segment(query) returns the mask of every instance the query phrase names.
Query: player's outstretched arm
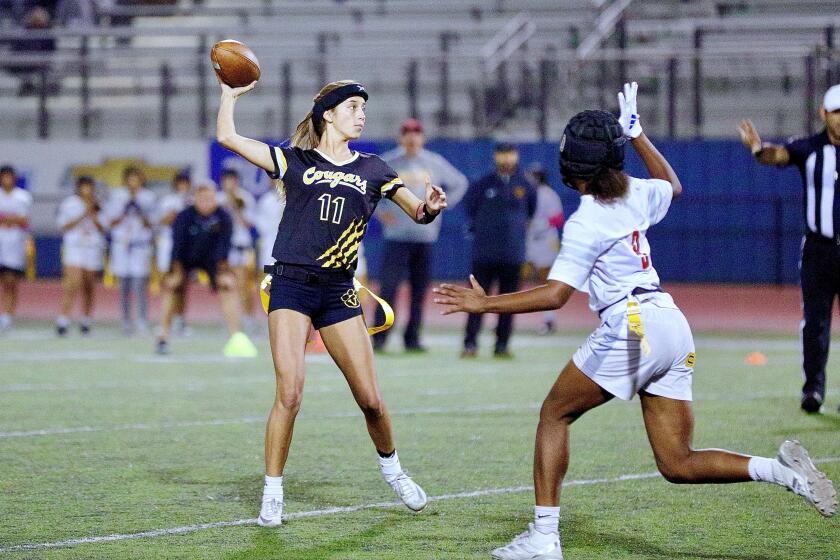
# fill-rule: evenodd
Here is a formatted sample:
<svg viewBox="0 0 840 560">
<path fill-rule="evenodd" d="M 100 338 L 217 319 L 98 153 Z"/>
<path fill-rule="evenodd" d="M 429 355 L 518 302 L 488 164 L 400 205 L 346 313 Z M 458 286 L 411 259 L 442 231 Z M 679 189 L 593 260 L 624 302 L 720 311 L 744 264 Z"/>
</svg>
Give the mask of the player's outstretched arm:
<svg viewBox="0 0 840 560">
<path fill-rule="evenodd" d="M 790 155 L 787 149 L 783 146 L 762 141 L 753 123 L 748 119 L 743 119 L 739 125 L 738 130 L 742 143 L 749 149 L 755 159 L 761 164 L 783 166 L 788 164 L 790 160 Z"/>
<path fill-rule="evenodd" d="M 445 306 L 443 315 L 459 312 L 478 313 L 502 313 L 515 314 L 558 309 L 564 306 L 574 291 L 574 288 L 562 282 L 550 280 L 544 285 L 528 290 L 494 296 L 487 296 L 484 290 L 474 277 L 470 275 L 471 288 L 445 283 L 432 290 L 436 295 L 434 302 Z"/>
<path fill-rule="evenodd" d="M 222 92 L 217 122 L 217 130 L 216 134 L 217 140 L 222 146 L 236 153 L 261 168 L 271 173 L 276 172 L 270 152 L 270 147 L 263 142 L 239 135 L 236 131 L 234 121 L 234 108 L 237 98 L 255 87 L 256 81 L 246 86 L 238 88 L 232 88 L 219 80 Z"/>
<path fill-rule="evenodd" d="M 411 191 L 406 188 L 401 188 L 397 190 L 392 199 L 403 211 L 418 223 L 428 223 L 434 219 L 448 204 L 446 194 L 441 187 L 432 184 L 430 177 L 426 176 L 425 180 L 426 186 L 425 200 L 421 200 L 414 195 Z"/>
</svg>

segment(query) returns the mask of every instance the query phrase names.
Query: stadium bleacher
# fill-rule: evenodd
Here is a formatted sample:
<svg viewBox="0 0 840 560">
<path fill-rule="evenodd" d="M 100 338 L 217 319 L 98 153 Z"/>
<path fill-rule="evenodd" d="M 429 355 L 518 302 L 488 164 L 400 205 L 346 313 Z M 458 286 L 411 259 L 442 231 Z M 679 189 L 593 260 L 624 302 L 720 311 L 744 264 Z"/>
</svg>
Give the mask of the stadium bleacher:
<svg viewBox="0 0 840 560">
<path fill-rule="evenodd" d="M 539 95 L 541 59 L 554 61 L 556 77 L 550 80 L 546 111 L 547 138 L 557 137 L 566 118 L 583 107 L 611 103 L 609 92 L 627 75 L 649 86 L 642 101 L 652 134 L 682 137 L 729 137 L 734 119 L 752 114 L 760 126 L 777 134 L 807 128 L 810 121 L 803 115 L 809 95 L 815 99 L 827 79 L 838 74 L 833 34 L 839 23 L 835 2 L 817 0 L 797 3 L 797 15 L 780 18 L 786 3 L 777 1 L 630 2 L 614 29 L 610 28 L 600 47 L 582 59 L 576 49 L 599 23 L 599 17 L 613 1 L 469 0 L 423 3 L 398 0 L 229 1 L 211 0 L 199 3 L 183 1 L 170 5 L 121 7 L 119 13 L 133 15 L 131 27 L 103 26 L 93 29 L 55 29 L 57 49 L 49 55 L 18 55 L 34 61 L 49 59 L 48 94 L 42 105 L 35 90 L 20 96 L 20 77 L 0 76 L 0 117 L 17 137 L 35 137 L 46 132 L 51 138 L 96 137 L 205 137 L 216 94 L 214 77 L 207 67 L 207 51 L 214 40 L 235 36 L 255 49 L 265 70 L 262 85 L 238 111 L 243 126 L 256 135 L 275 136 L 305 113 L 322 80 L 353 76 L 367 83 L 376 100 L 375 117 L 369 121 L 367 135 L 387 138 L 410 109 L 409 67 L 416 63 L 415 105 L 434 136 L 504 135 L 526 139 L 540 136 L 537 107 L 516 105 L 522 91 Z M 504 81 L 488 69 L 482 54 L 489 43 L 515 37 L 506 27 L 517 15 L 533 24 L 534 32 L 506 59 Z M 499 90 L 513 101 L 498 114 L 488 114 L 488 106 L 500 101 Z M 700 67 L 703 97 L 698 104 L 693 97 L 696 68 Z M 168 91 L 169 124 L 161 124 L 163 91 Z M 291 87 L 284 89 L 281 67 L 290 64 Z M 7 25 L 1 35 L 8 41 L 16 32 Z M 171 83 L 167 86 L 162 65 L 167 64 Z M 674 77 L 668 77 L 669 60 L 674 59 Z M 83 111 L 88 117 L 85 131 L 80 130 Z M 87 80 L 78 71 L 84 63 L 88 69 Z M 44 132 L 41 106 L 49 119 Z M 669 115 L 669 98 L 678 98 Z M 202 105 L 206 108 L 204 121 L 198 118 Z M 442 86 L 445 60 L 448 83 Z M 676 96 L 667 87 L 672 79 Z"/>
</svg>

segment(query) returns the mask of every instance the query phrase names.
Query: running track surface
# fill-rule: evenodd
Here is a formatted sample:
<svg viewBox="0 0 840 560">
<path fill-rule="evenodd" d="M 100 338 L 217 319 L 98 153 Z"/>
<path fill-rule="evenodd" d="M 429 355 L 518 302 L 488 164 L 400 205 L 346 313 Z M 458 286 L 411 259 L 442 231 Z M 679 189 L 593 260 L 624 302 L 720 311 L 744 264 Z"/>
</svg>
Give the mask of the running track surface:
<svg viewBox="0 0 840 560">
<path fill-rule="evenodd" d="M 795 286 L 769 286 L 672 284 L 663 286 L 684 312 L 695 331 L 738 331 L 798 334 L 801 313 L 800 290 Z M 60 282 L 52 280 L 22 283 L 17 314 L 20 319 L 53 320 L 58 311 L 60 302 Z M 221 315 L 217 298 L 204 286 L 192 285 L 189 294 L 188 319 L 196 323 L 221 323 Z M 576 293 L 562 311 L 556 313 L 556 325 L 562 329 L 590 329 L 598 324 L 597 318 L 588 308 L 586 294 Z M 119 317 L 119 297 L 117 288 L 107 289 L 99 285 L 94 319 L 101 321 L 116 321 Z M 433 295 L 430 291 L 426 299 L 424 321 L 427 326 L 462 327 L 465 321 L 464 315 L 440 316 L 441 306 L 432 303 Z M 407 294 L 402 290 L 393 304 L 397 315 L 397 324 L 404 322 L 407 311 Z M 532 328 L 541 323 L 541 312 L 516 317 L 516 326 Z M 150 318 L 155 322 L 159 316 L 160 296 L 152 294 L 150 298 Z M 372 303 L 368 297 L 365 307 L 367 316 L 372 319 Z M 495 318 L 487 318 L 484 327 L 495 325 Z M 377 283 L 371 282 L 370 287 L 375 290 Z M 258 314 L 262 313 L 257 302 L 256 307 Z M 840 329 L 836 320 L 834 329 Z"/>
</svg>

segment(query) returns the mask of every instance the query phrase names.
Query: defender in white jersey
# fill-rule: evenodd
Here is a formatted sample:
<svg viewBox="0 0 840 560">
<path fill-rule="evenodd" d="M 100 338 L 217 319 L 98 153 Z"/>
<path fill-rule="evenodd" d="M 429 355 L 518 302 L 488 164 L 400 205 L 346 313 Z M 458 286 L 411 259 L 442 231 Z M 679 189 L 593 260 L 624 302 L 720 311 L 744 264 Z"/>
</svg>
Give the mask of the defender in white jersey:
<svg viewBox="0 0 840 560">
<path fill-rule="evenodd" d="M 17 303 L 19 282 L 24 275 L 26 260 L 26 245 L 28 238 L 28 227 L 33 200 L 31 194 L 25 190 L 16 186 L 17 176 L 12 166 L 3 166 L 0 170 L 0 292 L 3 296 L 0 300 L 0 332 L 10 328 Z"/>
<path fill-rule="evenodd" d="M 56 321 L 56 331 L 59 336 L 66 336 L 73 308 L 78 295 L 82 293 L 82 315 L 78 322 L 82 335 L 90 334 L 91 318 L 93 309 L 97 274 L 103 270 L 103 256 L 105 245 L 105 228 L 102 223 L 103 217 L 96 195 L 96 186 L 92 177 L 82 176 L 76 180 L 76 193 L 62 201 L 58 209 L 57 222 L 63 231 L 62 248 L 62 303 L 61 312 Z"/>
<path fill-rule="evenodd" d="M 636 83 L 626 85 L 619 97 L 621 119 L 603 111 L 585 111 L 570 119 L 560 144 L 560 164 L 564 182 L 581 193 L 581 206 L 566 223 L 561 250 L 545 285 L 526 291 L 488 297 L 472 277 L 472 289 L 445 284 L 438 288 L 436 302 L 449 306 L 445 313 L 464 312 L 520 313 L 561 308 L 575 290 L 588 291 L 592 310 L 600 315 L 601 323 L 566 365 L 543 403 L 536 439 L 534 480 L 536 502 L 534 523 L 508 545 L 493 550 L 491 556 L 497 560 L 563 559 L 559 535 L 559 488 L 567 470 L 569 458 L 569 426 L 584 413 L 616 397 L 627 400 L 639 393 L 648 438 L 659 470 L 672 483 L 729 483 L 755 480 L 778 484 L 801 496 L 826 517 L 836 514 L 837 496 L 831 482 L 815 466 L 798 441 L 784 441 L 776 458 L 751 457 L 716 449 L 695 450 L 691 447 L 693 427 L 691 380 L 695 359 L 690 327 L 670 296 L 661 290 L 645 234 L 648 228 L 662 220 L 682 187 L 673 169 L 642 132 L 636 109 Z M 624 147 L 628 138 L 653 179 L 633 179 L 623 173 Z"/>
</svg>

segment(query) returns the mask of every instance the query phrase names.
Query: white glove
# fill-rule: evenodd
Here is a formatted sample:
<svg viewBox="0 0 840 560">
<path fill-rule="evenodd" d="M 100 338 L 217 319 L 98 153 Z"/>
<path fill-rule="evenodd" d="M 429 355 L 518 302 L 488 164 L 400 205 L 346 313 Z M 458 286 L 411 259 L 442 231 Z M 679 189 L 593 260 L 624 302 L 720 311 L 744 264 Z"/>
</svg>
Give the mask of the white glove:
<svg viewBox="0 0 840 560">
<path fill-rule="evenodd" d="M 631 83 L 625 83 L 623 92 L 618 92 L 618 99 L 620 110 L 619 122 L 622 126 L 625 137 L 632 139 L 638 138 L 642 132 L 642 128 L 637 110 L 637 100 L 636 100 L 638 85 L 635 81 Z"/>
</svg>

